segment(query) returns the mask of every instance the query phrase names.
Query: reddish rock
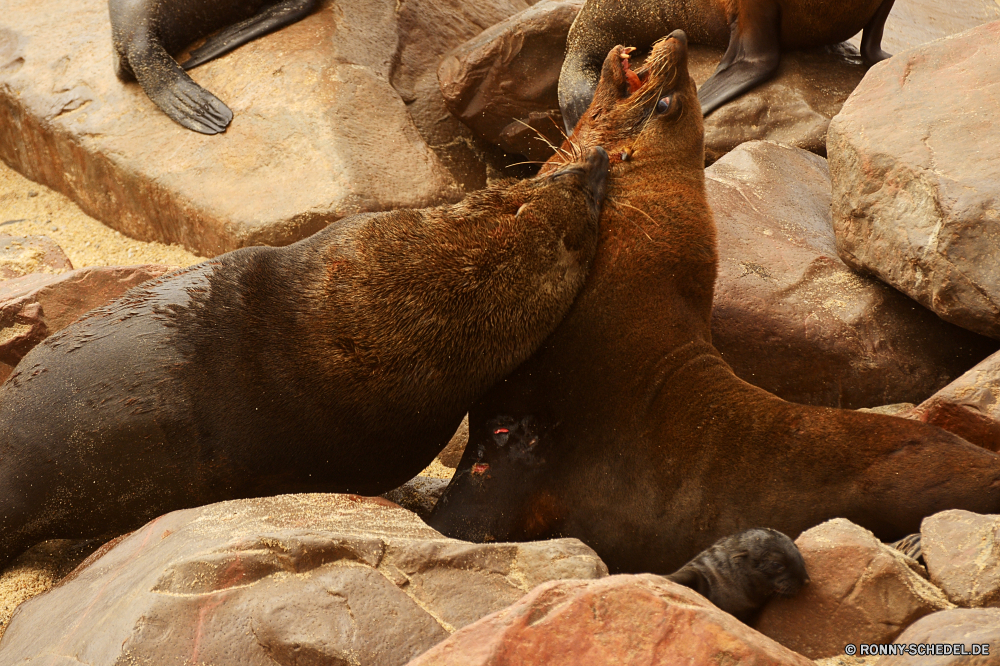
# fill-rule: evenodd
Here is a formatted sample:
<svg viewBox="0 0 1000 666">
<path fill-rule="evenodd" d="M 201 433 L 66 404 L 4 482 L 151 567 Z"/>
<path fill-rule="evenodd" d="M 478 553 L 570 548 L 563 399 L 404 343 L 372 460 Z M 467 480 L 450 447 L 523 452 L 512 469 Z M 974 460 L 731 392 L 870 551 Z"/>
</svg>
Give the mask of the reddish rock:
<svg viewBox="0 0 1000 666">
<path fill-rule="evenodd" d="M 889 643 L 914 621 L 933 612 L 953 607 L 941 591 L 925 580 L 926 572 L 913 560 L 880 542 L 868 531 L 844 519 L 835 519 L 808 530 L 796 540 L 812 582 L 792 599 L 776 598 L 765 607 L 754 625 L 757 630 L 787 647 L 814 659 L 841 655 L 848 643 Z"/>
<path fill-rule="evenodd" d="M 782 665 L 813 666 L 810 661 L 764 637 L 719 609 L 691 590 L 654 575 L 621 575 L 594 581 L 565 581 L 548 583 L 537 588 L 515 604 L 460 631 L 411 662 L 408 666 L 494 666 L 540 664 L 547 666 L 644 666 L 686 664 L 711 665 Z"/>
<path fill-rule="evenodd" d="M 884 28 L 882 43 L 883 48 L 890 53 L 897 54 L 935 40 L 965 31 L 985 23 L 1000 20 L 1000 5 L 993 0 L 967 0 L 960 2 L 949 0 L 895 0 Z M 861 32 L 849 41 L 859 48 Z"/>
<path fill-rule="evenodd" d="M 0 234 L 0 281 L 33 273 L 59 273 L 74 269 L 72 264 L 59 245 L 45 236 L 30 236 L 22 237 Z"/>
<path fill-rule="evenodd" d="M 907 653 L 883 657 L 876 662 L 877 666 L 994 666 L 1000 662 L 1000 609 L 977 610 L 963 609 L 952 609 L 928 615 L 912 625 L 896 639 L 895 644 L 907 647 Z M 932 644 L 936 647 L 930 649 L 945 651 L 945 645 L 962 646 L 963 656 L 920 654 L 919 650 L 927 651 Z M 982 655 L 984 645 L 988 646 L 988 655 Z"/>
<path fill-rule="evenodd" d="M 807 151 L 766 142 L 745 143 L 706 170 L 706 186 L 716 222 L 719 260 L 713 314 L 713 342 L 739 377 L 793 402 L 849 408 L 870 407 L 901 402 L 919 402 L 996 349 L 996 342 L 953 326 L 897 291 L 876 280 L 856 274 L 837 255 L 830 213 L 830 177 L 825 160 Z"/>
<path fill-rule="evenodd" d="M 931 581 L 943 590 L 950 600 L 957 605 L 965 607 L 1000 607 L 1000 515 L 982 515 L 962 510 L 948 510 L 926 518 L 921 523 L 921 546 Z"/>
<path fill-rule="evenodd" d="M 113 72 L 108 6 L 106 0 L 83 0 L 68 5 L 58 0 L 10 0 L 0 17 L 0 158 L 21 173 L 71 197 L 88 214 L 134 238 L 180 243 L 204 257 L 252 244 L 284 245 L 304 237 L 344 216 L 365 211 L 427 206 L 462 193 L 417 131 L 403 102 L 388 81 L 401 58 L 397 0 L 325 0 L 314 14 L 192 71 L 193 78 L 229 105 L 236 117 L 224 135 L 205 136 L 182 128 L 159 111 L 136 84 L 121 84 Z"/>
<path fill-rule="evenodd" d="M 136 285 L 165 273 L 174 267 L 160 265 L 142 265 L 127 267 L 90 267 L 55 275 L 38 273 L 0 282 L 0 381 L 6 379 L 23 356 L 46 337 L 67 326 L 84 313 L 117 298 Z"/>
<path fill-rule="evenodd" d="M 554 151 L 550 145 L 559 146 L 563 140 L 563 121 L 558 109 L 556 86 L 565 50 L 566 35 L 584 0 L 545 0 L 488 29 L 447 54 L 438 68 L 440 87 L 449 109 L 476 133 L 495 142 L 505 151 L 524 155 L 532 160 L 546 160 Z"/>
<path fill-rule="evenodd" d="M 449 441 L 445 448 L 438 454 L 438 458 L 444 466 L 456 469 L 461 460 L 468 442 L 469 436 L 469 430 L 468 415 L 466 415 L 456 432 Z"/>
<path fill-rule="evenodd" d="M 98 553 L 55 588 L 21 605 L 3 637 L 3 663 L 28 661 L 97 664 L 127 663 L 240 665 L 329 664 L 402 665 L 458 629 L 511 604 L 536 585 L 555 578 L 596 578 L 607 572 L 594 552 L 573 538 L 522 544 L 472 544 L 444 538 L 406 510 L 378 498 L 313 494 L 233 501 L 166 514 Z"/>
<path fill-rule="evenodd" d="M 416 514 L 426 520 L 449 484 L 450 479 L 442 478 L 436 478 L 418 475 L 401 486 L 380 496 Z"/>
<path fill-rule="evenodd" d="M 1000 451 L 1000 352 L 987 358 L 904 415 L 911 418 L 935 425 L 958 435 L 973 443 L 993 451 Z"/>
<path fill-rule="evenodd" d="M 945 320 L 1000 340 L 1000 156 L 993 148 L 997 140 L 996 101 L 1000 95 L 1000 83 L 995 74 L 1000 52 L 1000 21 L 901 54 L 873 67 L 831 124 L 828 146 L 833 184 L 833 216 L 839 254 L 851 267 L 874 274 L 926 306 Z"/>
</svg>

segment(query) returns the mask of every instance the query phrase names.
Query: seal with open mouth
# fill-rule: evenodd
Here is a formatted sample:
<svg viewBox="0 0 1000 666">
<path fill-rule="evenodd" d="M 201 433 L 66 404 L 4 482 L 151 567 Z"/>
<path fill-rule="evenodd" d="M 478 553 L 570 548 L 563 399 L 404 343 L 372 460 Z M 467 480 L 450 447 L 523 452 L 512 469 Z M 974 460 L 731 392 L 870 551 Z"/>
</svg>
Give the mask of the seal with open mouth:
<svg viewBox="0 0 1000 666">
<path fill-rule="evenodd" d="M 565 58 L 559 80 L 558 97 L 567 132 L 571 132 L 591 101 L 606 53 L 616 44 L 629 43 L 644 49 L 672 30 L 681 29 L 696 43 L 728 48 L 713 76 L 704 83 L 698 94 L 704 115 L 768 79 L 777 70 L 781 50 L 814 47 L 842 42 L 864 29 L 860 53 L 869 66 L 890 56 L 881 47 L 883 28 L 895 0 L 844 0 L 836 3 L 823 0 L 587 0 L 570 29 Z"/>
<path fill-rule="evenodd" d="M 531 354 L 562 319 L 582 285 L 594 251 L 608 162 L 607 154 L 597 147 L 556 171 L 530 180 L 501 182 L 453 206 L 355 215 L 289 247 L 248 247 L 143 284 L 50 337 L 27 354 L 0 389 L 0 565 L 37 541 L 124 533 L 167 511 L 230 499 L 298 492 L 350 492 L 372 496 L 395 488 L 427 466 L 457 428 L 470 404 Z"/>
<path fill-rule="evenodd" d="M 935 427 L 902 418 L 788 403 L 737 378 L 712 345 L 710 322 L 716 262 L 715 226 L 705 193 L 702 116 L 695 88 L 686 68 L 686 38 L 678 31 L 656 45 L 644 69 L 628 74 L 628 50 L 616 46 L 608 55 L 594 100 L 571 139 L 580 148 L 598 142 L 607 148 L 612 162 L 597 251 L 588 280 L 568 315 L 538 351 L 470 410 L 468 446 L 450 485 L 428 522 L 448 536 L 471 540 L 523 540 L 561 536 L 581 538 L 615 571 L 670 573 L 721 537 L 762 525 L 792 536 L 834 517 L 846 517 L 888 542 L 919 530 L 921 518 L 952 507 L 983 513 L 1000 513 L 1000 456 Z"/>
</svg>

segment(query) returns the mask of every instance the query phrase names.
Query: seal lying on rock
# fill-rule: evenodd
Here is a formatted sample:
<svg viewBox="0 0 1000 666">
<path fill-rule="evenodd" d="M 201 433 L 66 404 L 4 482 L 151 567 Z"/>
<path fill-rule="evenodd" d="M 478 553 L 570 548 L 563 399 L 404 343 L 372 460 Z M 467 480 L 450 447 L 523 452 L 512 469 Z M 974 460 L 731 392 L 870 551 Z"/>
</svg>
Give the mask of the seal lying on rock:
<svg viewBox="0 0 1000 666">
<path fill-rule="evenodd" d="M 143 284 L 107 306 L 94 310 L 31 350 L 0 390 L 0 565 L 38 540 L 122 533 L 168 511 L 229 499 L 297 492 L 350 492 L 373 496 L 399 486 L 429 464 L 460 423 L 470 403 L 529 356 L 562 319 L 582 285 L 595 248 L 608 159 L 598 147 L 578 162 L 537 179 L 497 184 L 452 206 L 356 215 L 287 248 L 248 247 Z"/>
<path fill-rule="evenodd" d="M 170 118 L 189 129 L 206 134 L 223 133 L 234 115 L 224 103 L 192 80 L 184 71 L 214 59 L 256 38 L 295 22 L 309 14 L 318 3 L 313 0 L 108 0 L 117 77 L 124 81 L 137 80 L 150 99 Z M 224 28 L 191 53 L 191 57 L 181 67 L 172 57 L 196 40 Z"/>
<path fill-rule="evenodd" d="M 567 40 L 566 55 L 559 78 L 558 97 L 567 132 L 571 132 L 591 101 L 606 53 L 616 44 L 629 43 L 645 48 L 672 30 L 681 29 L 696 43 L 727 47 L 726 53 L 712 77 L 704 83 L 699 93 L 703 114 L 708 113 L 769 78 L 777 70 L 781 49 L 797 49 L 839 43 L 864 29 L 861 50 L 864 61 L 870 65 L 889 57 L 881 48 L 882 30 L 895 0 L 852 0 L 837 2 L 822 0 L 587 0 L 571 27 Z"/>
<path fill-rule="evenodd" d="M 795 544 L 785 535 L 773 529 L 750 529 L 722 539 L 701 553 L 674 573 L 665 578 L 694 589 L 718 607 L 745 622 L 749 622 L 773 596 L 792 597 L 809 581 L 802 556 Z"/>
<path fill-rule="evenodd" d="M 788 403 L 737 378 L 712 345 L 710 323 L 716 262 L 715 227 L 705 192 L 702 118 L 694 85 L 686 69 L 686 41 L 679 31 L 655 46 L 640 88 L 630 95 L 622 47 L 609 54 L 594 101 L 572 138 L 577 145 L 604 144 L 612 161 L 597 254 L 584 287 L 565 319 L 535 355 L 470 409 L 469 443 L 450 486 L 435 508 L 429 524 L 448 535 L 469 540 L 521 540 L 559 536 L 577 537 L 596 550 L 612 571 L 670 573 L 719 538 L 755 526 L 769 526 L 792 537 L 833 517 L 845 517 L 888 542 L 919 530 L 921 518 L 951 507 L 983 513 L 1000 513 L 1000 456 L 935 427 L 896 417 Z"/>
</svg>

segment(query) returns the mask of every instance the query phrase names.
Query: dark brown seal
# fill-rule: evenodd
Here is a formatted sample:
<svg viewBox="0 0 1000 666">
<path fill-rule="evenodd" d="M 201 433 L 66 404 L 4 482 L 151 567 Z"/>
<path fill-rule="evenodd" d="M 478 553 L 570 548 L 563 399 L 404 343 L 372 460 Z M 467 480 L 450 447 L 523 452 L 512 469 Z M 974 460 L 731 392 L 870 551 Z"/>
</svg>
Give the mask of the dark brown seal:
<svg viewBox="0 0 1000 666">
<path fill-rule="evenodd" d="M 577 163 L 548 176 L 493 186 L 453 206 L 357 215 L 286 248 L 248 247 L 147 283 L 45 340 L 27 355 L 0 390 L 0 564 L 36 541 L 128 531 L 167 511 L 228 499 L 296 492 L 352 492 L 371 496 L 397 487 L 429 464 L 457 427 L 471 402 L 530 355 L 566 313 L 583 281 L 596 245 L 597 223 L 607 169 L 607 154 L 597 148 Z"/>
<path fill-rule="evenodd" d="M 771 529 L 751 529 L 721 539 L 666 578 L 695 590 L 718 607 L 745 622 L 750 622 L 772 597 L 792 597 L 810 580 L 800 551 L 786 535 Z"/>
<path fill-rule="evenodd" d="M 137 80 L 150 99 L 168 116 L 186 128 L 205 134 L 224 132 L 233 117 L 231 110 L 220 100 L 192 80 L 184 71 L 216 58 L 256 38 L 299 20 L 310 13 L 316 5 L 316 0 L 109 0 L 116 73 L 122 81 Z M 173 57 L 196 40 L 221 29 L 191 54 L 182 67 Z"/>
<path fill-rule="evenodd" d="M 861 49 L 865 63 L 872 64 L 890 56 L 881 49 L 883 27 L 895 0 L 848 0 L 837 2 L 822 0 L 587 0 L 573 23 L 568 36 L 566 54 L 559 80 L 558 97 L 567 132 L 571 131 L 591 101 L 606 53 L 616 44 L 632 44 L 644 50 L 655 41 L 675 29 L 684 30 L 692 42 L 728 48 L 714 75 L 704 83 L 699 93 L 703 114 L 708 113 L 769 78 L 777 68 L 781 50 L 820 46 L 842 42 L 864 28 Z"/>
<path fill-rule="evenodd" d="M 705 193 L 702 118 L 694 84 L 688 76 L 684 35 L 678 34 L 655 46 L 643 86 L 630 96 L 620 46 L 609 55 L 594 103 L 582 120 L 574 140 L 583 146 L 599 141 L 608 148 L 612 163 L 597 252 L 588 280 L 568 315 L 537 353 L 470 410 L 469 444 L 452 482 L 431 516 L 430 525 L 455 538 L 501 541 L 567 536 L 583 539 L 614 571 L 670 573 L 722 536 L 762 525 L 795 537 L 805 530 L 834 517 L 846 517 L 889 542 L 919 530 L 921 518 L 952 507 L 983 513 L 1000 513 L 1000 457 L 933 426 L 896 417 L 790 404 L 737 378 L 711 343 L 710 320 L 716 261 L 715 226 Z"/>
</svg>

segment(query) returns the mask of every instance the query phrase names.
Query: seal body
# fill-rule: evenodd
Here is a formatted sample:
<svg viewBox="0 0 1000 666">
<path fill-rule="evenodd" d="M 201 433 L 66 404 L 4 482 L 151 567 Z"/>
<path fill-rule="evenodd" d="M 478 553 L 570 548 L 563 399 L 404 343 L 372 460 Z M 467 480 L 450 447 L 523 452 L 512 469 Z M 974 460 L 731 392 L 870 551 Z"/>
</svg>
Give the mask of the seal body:
<svg viewBox="0 0 1000 666">
<path fill-rule="evenodd" d="M 597 255 L 585 285 L 566 318 L 535 355 L 470 409 L 469 443 L 452 481 L 428 522 L 449 536 L 471 540 L 521 540 L 567 536 L 583 539 L 614 571 L 670 573 L 721 537 L 752 527 L 766 526 L 792 536 L 834 517 L 846 517 L 889 542 L 919 530 L 921 518 L 952 507 L 983 513 L 1000 513 L 1000 457 L 942 430 L 907 419 L 788 403 L 737 378 L 712 345 L 710 320 L 716 261 L 715 226 L 705 193 L 702 119 L 696 91 L 686 69 L 686 42 L 680 32 L 655 46 L 645 70 L 631 72 L 642 84 L 633 93 L 626 48 L 617 47 L 608 55 L 594 101 L 571 140 L 580 147 L 599 140 L 612 158 Z"/>
<path fill-rule="evenodd" d="M 373 495 L 395 488 L 427 466 L 452 435 L 472 401 L 531 354 L 565 314 L 582 283 L 596 244 L 596 229 L 607 166 L 607 155 L 599 149 L 560 172 L 528 181 L 508 182 L 473 194 L 455 206 L 356 215 L 288 248 L 248 247 L 141 285 L 111 304 L 91 312 L 31 351 L 0 389 L 0 564 L 35 542 L 50 538 L 79 538 L 131 530 L 166 511 L 229 499 L 295 492 L 350 492 Z"/>
<path fill-rule="evenodd" d="M 894 0 L 849 0 L 842 2 L 828 2 L 824 0 L 587 0 L 574 22 L 568 34 L 566 56 L 560 75 L 558 95 L 567 133 L 571 132 L 591 101 L 605 56 L 615 44 L 631 44 L 644 49 L 672 30 L 681 29 L 694 42 L 728 48 L 718 68 L 699 92 L 704 115 L 770 77 L 777 68 L 781 50 L 821 46 L 844 41 L 863 29 L 862 56 L 870 65 L 890 56 L 881 49 L 882 31 Z"/>
<path fill-rule="evenodd" d="M 786 535 L 771 529 L 750 529 L 722 539 L 698 555 L 667 579 L 694 589 L 722 610 L 731 614 L 748 624 L 773 596 L 793 597 L 809 580 L 803 559 L 797 547 Z"/>
<path fill-rule="evenodd" d="M 256 38 L 303 18 L 315 8 L 317 0 L 139 0 L 109 0 L 116 74 L 123 81 L 137 80 L 150 99 L 168 116 L 188 129 L 207 134 L 223 132 L 233 118 L 231 110 L 220 100 L 192 80 L 184 71 L 224 54 Z M 173 57 L 194 41 L 220 30 L 191 54 L 182 67 Z"/>
</svg>

